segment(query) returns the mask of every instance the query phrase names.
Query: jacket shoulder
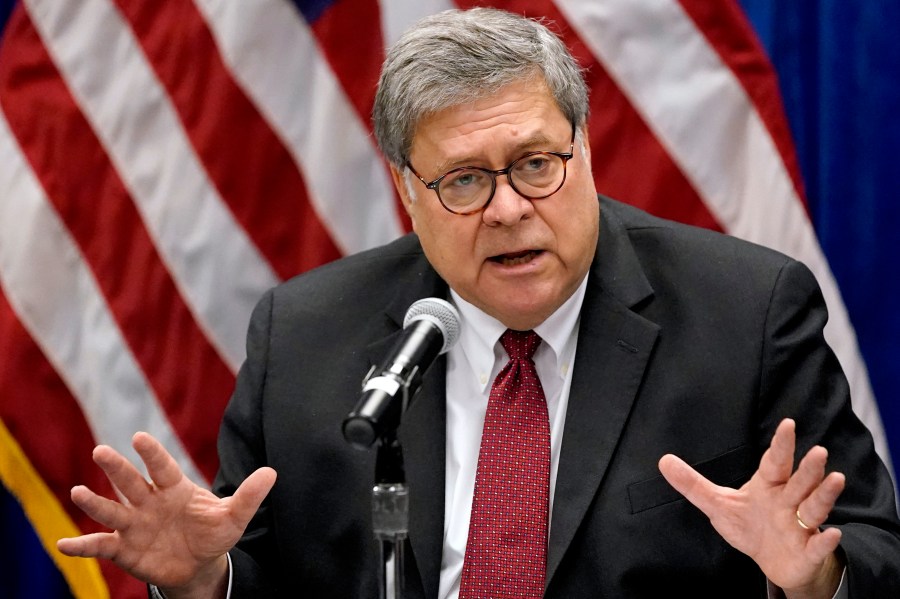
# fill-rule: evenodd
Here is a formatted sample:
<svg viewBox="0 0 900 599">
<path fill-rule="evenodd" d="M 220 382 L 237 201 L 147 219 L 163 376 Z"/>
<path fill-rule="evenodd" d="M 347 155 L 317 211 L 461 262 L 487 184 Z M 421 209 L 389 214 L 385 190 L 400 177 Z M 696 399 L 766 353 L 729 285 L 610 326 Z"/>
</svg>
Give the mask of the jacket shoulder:
<svg viewBox="0 0 900 599">
<path fill-rule="evenodd" d="M 284 316 L 299 310 L 309 313 L 334 314 L 358 312 L 370 307 L 375 310 L 382 310 L 400 293 L 411 285 L 419 284 L 426 288 L 439 286 L 440 280 L 425 257 L 417 237 L 413 234 L 408 234 L 386 245 L 350 255 L 289 279 L 270 290 L 273 314 Z"/>
<path fill-rule="evenodd" d="M 665 261 L 671 267 L 683 262 L 696 264 L 706 270 L 759 268 L 780 270 L 786 263 L 794 261 L 790 257 L 776 250 L 720 232 L 658 217 L 638 208 L 612 199 L 601 197 L 601 214 L 611 221 L 606 224 L 610 227 L 617 227 L 624 232 L 640 256 L 647 258 L 651 256 Z"/>
</svg>

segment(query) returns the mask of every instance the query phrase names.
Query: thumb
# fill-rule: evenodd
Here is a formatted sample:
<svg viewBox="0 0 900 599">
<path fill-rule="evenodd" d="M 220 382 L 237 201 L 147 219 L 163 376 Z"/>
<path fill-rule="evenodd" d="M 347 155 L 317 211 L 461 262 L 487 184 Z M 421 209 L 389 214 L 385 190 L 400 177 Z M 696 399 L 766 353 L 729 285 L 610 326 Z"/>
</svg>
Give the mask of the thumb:
<svg viewBox="0 0 900 599">
<path fill-rule="evenodd" d="M 261 467 L 245 479 L 232 496 L 231 510 L 234 519 L 246 525 L 257 511 L 259 507 L 274 485 L 277 475 L 275 470 L 269 467 Z"/>
</svg>

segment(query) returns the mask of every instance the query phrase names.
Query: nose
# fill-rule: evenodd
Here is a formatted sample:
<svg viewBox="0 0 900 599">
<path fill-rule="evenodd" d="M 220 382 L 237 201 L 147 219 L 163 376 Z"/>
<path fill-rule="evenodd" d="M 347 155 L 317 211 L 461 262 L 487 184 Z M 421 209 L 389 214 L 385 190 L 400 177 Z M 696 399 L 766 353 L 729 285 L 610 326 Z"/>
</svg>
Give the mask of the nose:
<svg viewBox="0 0 900 599">
<path fill-rule="evenodd" d="M 493 197 L 482 213 L 483 222 L 487 225 L 492 226 L 504 225 L 511 226 L 530 217 L 534 212 L 534 207 L 531 201 L 518 194 L 509 183 L 507 176 L 497 176 L 496 181 L 496 188 Z"/>
</svg>

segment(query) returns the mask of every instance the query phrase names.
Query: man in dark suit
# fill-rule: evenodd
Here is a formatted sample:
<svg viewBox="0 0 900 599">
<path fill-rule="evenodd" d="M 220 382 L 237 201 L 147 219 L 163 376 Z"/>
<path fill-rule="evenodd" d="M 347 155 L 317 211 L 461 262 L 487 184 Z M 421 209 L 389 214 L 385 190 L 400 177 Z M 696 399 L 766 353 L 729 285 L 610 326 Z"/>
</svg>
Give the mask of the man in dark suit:
<svg viewBox="0 0 900 599">
<path fill-rule="evenodd" d="M 424 296 L 448 299 L 461 313 L 461 340 L 424 375 L 422 389 L 403 416 L 399 432 L 410 493 L 409 549 L 404 587 L 407 597 L 653 597 L 664 595 L 703 597 L 891 597 L 900 592 L 900 534 L 891 479 L 850 407 L 848 385 L 822 335 L 827 311 L 809 270 L 783 255 L 717 234 L 667 222 L 595 194 L 586 144 L 587 95 L 577 67 L 558 39 L 537 23 L 497 11 L 468 11 L 431 16 L 401 38 L 387 57 L 376 101 L 375 130 L 416 233 L 386 246 L 344 259 L 284 284 L 264 296 L 251 319 L 247 356 L 220 434 L 216 496 L 190 483 L 155 439 L 139 432 L 134 441 L 154 483 L 150 484 L 114 450 L 100 446 L 94 457 L 129 503 L 110 502 L 79 486 L 72 500 L 115 532 L 59 541 L 64 554 L 110 558 L 137 577 L 164 588 L 167 597 L 377 597 L 378 555 L 369 514 L 375 455 L 352 449 L 341 436 L 341 422 L 358 398 L 360 382 L 372 364 L 380 364 L 396 338 L 408 306 Z M 512 482 L 540 469 L 541 493 L 510 487 L 503 510 L 486 508 L 483 468 L 493 395 L 507 363 L 506 330 L 537 332 L 537 350 L 521 362 L 537 374 L 547 458 L 510 467 Z M 533 557 L 531 528 L 503 530 L 488 541 L 474 535 L 475 523 L 516 510 L 518 504 L 537 505 L 540 555 L 525 569 L 514 567 Z M 523 591 L 519 578 L 540 581 Z"/>
</svg>

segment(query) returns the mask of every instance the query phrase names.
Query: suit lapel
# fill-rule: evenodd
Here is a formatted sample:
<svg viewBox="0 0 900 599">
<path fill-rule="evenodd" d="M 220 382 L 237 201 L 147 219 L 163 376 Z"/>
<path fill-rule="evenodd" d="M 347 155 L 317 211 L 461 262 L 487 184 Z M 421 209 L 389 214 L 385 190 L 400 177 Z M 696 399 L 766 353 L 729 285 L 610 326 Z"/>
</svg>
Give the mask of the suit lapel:
<svg viewBox="0 0 900 599">
<path fill-rule="evenodd" d="M 628 233 L 610 209 L 605 209 L 601 216 L 601 232 L 581 315 L 578 346 L 565 424 L 554 500 L 546 577 L 549 581 L 562 559 L 599 488 L 626 423 L 660 328 L 631 310 L 653 294 L 628 237 Z M 426 597 L 437 597 L 442 552 L 444 512 L 446 424 L 446 358 L 442 355 L 424 376 L 422 387 L 404 414 L 399 431 L 410 495 L 409 538 Z M 448 288 L 423 258 L 419 278 L 404 283 L 386 313 L 392 334 L 369 347 L 370 363 L 378 365 L 399 335 L 406 310 L 415 300 L 431 296 L 447 298 Z"/>
<path fill-rule="evenodd" d="M 421 388 L 402 416 L 399 432 L 410 499 L 409 510 L 409 537 L 415 564 L 421 577 L 426 597 L 437 597 L 441 561 L 444 517 L 446 421 L 445 390 L 446 357 L 441 355 L 424 375 Z M 424 297 L 448 298 L 447 286 L 428 265 L 422 257 L 423 268 L 417 281 L 403 283 L 395 299 L 386 311 L 393 333 L 369 346 L 370 363 L 377 366 L 400 336 L 405 313 L 413 302 Z M 411 574 L 411 563 L 407 560 L 407 579 Z"/>
<path fill-rule="evenodd" d="M 401 429 L 401 439 L 410 494 L 409 538 L 422 581 L 426 597 L 437 597 L 443 541 L 445 487 L 446 405 L 445 384 L 446 358 L 442 355 L 425 378 L 419 395 L 406 412 Z"/>
<path fill-rule="evenodd" d="M 609 210 L 604 210 L 598 251 L 593 264 L 581 316 L 576 357 L 564 429 L 560 460 L 555 490 L 547 566 L 548 583 L 563 557 L 598 490 L 625 426 L 660 328 L 629 309 L 653 294 L 628 238 L 627 231 Z"/>
</svg>

